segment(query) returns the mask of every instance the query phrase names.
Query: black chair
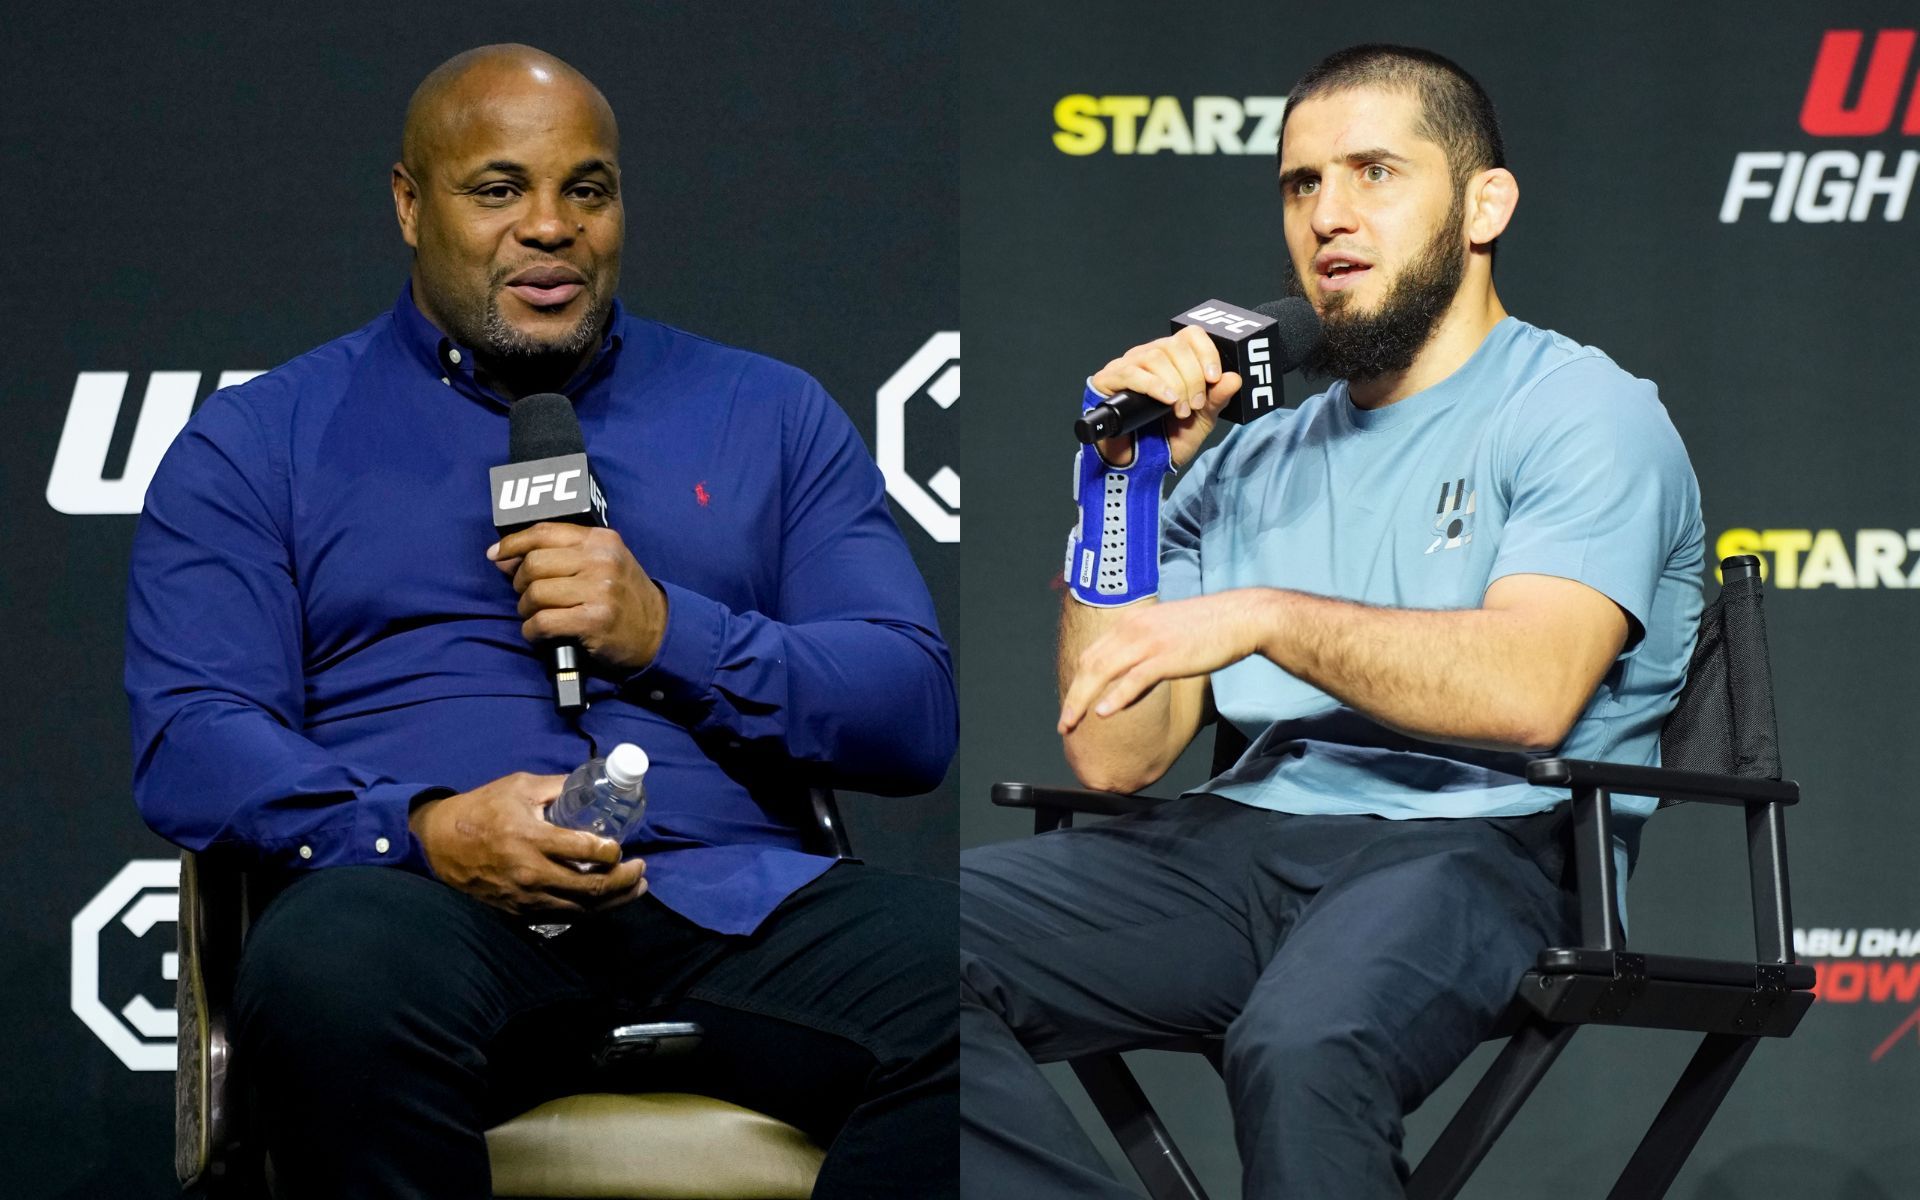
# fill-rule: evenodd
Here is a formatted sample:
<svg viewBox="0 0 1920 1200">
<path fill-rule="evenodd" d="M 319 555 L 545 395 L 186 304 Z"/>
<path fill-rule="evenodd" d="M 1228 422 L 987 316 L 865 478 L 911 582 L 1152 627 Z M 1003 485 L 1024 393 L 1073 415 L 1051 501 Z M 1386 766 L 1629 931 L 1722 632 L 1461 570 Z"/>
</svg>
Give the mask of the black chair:
<svg viewBox="0 0 1920 1200">
<path fill-rule="evenodd" d="M 1412 1200 L 1445 1200 L 1457 1194 L 1578 1028 L 1594 1023 L 1699 1032 L 1700 1044 L 1611 1191 L 1611 1200 L 1652 1200 L 1664 1195 L 1761 1038 L 1789 1036 L 1812 1002 L 1813 969 L 1793 962 L 1784 809 L 1799 800 L 1798 784 L 1781 781 L 1758 558 L 1738 555 L 1722 562 L 1723 588 L 1704 613 L 1684 689 L 1662 729 L 1662 768 L 1565 759 L 1535 760 L 1526 772 L 1533 784 L 1567 788 L 1582 944 L 1544 950 L 1523 978 L 1497 1036 L 1510 1040 L 1413 1173 L 1407 1189 Z M 1662 808 L 1688 800 L 1739 807 L 1745 815 L 1757 960 L 1725 961 L 1628 951 L 1619 919 L 1610 794 L 1659 797 Z M 1154 1200 L 1206 1200 L 1201 1187 L 1119 1053 L 1069 1063 Z M 1075 812 L 1116 817 L 1160 803 L 1155 798 L 1008 783 L 993 786 L 994 804 L 1034 809 L 1036 834 L 1069 827 Z M 1224 722 L 1215 735 L 1214 773 L 1227 769 L 1246 748 L 1245 739 Z M 1134 1048 L 1194 1051 L 1221 1067 L 1221 1038 L 1180 1038 Z"/>
<path fill-rule="evenodd" d="M 825 1151 L 789 1124 L 716 1099 L 676 1093 L 630 1091 L 610 1077 L 607 1091 L 560 1097 L 487 1132 L 496 1196 L 696 1198 L 700 1200 L 801 1200 L 810 1194 Z M 176 1081 L 176 1174 L 183 1188 L 208 1197 L 251 1197 L 264 1194 L 265 1167 L 259 1147 L 251 1142 L 228 1086 L 232 1054 L 227 1035 L 228 1011 L 242 944 L 249 927 L 271 898 L 269 879 L 246 870 L 231 855 L 182 853 L 177 994 L 179 1063 Z M 854 857 L 832 792 L 818 787 L 808 793 L 813 826 L 810 849 L 842 860 Z M 602 1059 L 622 1058 L 651 1044 L 647 1026 L 610 1031 Z"/>
</svg>

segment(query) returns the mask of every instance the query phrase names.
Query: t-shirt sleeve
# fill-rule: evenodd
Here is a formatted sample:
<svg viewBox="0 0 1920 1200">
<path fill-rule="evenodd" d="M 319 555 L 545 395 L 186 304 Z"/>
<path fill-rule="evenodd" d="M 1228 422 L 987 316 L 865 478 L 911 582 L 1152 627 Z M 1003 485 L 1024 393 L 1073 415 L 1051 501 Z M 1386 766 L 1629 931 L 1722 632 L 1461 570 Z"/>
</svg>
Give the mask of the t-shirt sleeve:
<svg viewBox="0 0 1920 1200">
<path fill-rule="evenodd" d="M 1222 443 L 1204 451 L 1183 477 L 1178 478 L 1171 495 L 1163 503 L 1160 522 L 1159 599 L 1169 601 L 1190 598 L 1202 594 L 1202 580 L 1200 556 L 1203 529 L 1213 517 L 1218 502 L 1207 480 L 1226 445 Z"/>
<path fill-rule="evenodd" d="M 1636 649 L 1650 619 L 1656 585 L 1700 510 L 1698 486 L 1685 448 L 1651 382 L 1633 377 L 1601 356 L 1574 360 L 1546 375 L 1521 402 L 1505 445 L 1503 476 L 1508 488 L 1508 512 L 1489 581 L 1516 574 L 1539 574 L 1576 580 L 1608 596 L 1631 617 L 1628 652 Z"/>
</svg>

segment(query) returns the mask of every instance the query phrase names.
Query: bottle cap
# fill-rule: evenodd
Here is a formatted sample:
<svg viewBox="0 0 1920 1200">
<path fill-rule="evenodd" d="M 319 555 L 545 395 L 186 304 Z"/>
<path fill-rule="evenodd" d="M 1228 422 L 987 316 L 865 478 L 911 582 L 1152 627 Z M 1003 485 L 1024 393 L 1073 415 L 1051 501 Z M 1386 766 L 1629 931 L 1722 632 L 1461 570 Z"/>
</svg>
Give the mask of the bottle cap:
<svg viewBox="0 0 1920 1200">
<path fill-rule="evenodd" d="M 608 781 L 625 792 L 639 784 L 650 766 L 650 760 L 643 749 L 633 743 L 621 743 L 613 748 L 606 758 L 606 770 Z"/>
</svg>

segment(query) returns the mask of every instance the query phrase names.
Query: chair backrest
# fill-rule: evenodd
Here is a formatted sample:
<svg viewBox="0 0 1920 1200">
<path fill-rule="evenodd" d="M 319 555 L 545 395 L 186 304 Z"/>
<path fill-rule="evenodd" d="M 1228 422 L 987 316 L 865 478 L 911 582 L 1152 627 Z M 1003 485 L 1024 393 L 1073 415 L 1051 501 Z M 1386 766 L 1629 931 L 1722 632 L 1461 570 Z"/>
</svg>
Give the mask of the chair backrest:
<svg viewBox="0 0 1920 1200">
<path fill-rule="evenodd" d="M 1744 555 L 1727 558 L 1721 565 L 1723 583 L 1720 593 L 1704 610 L 1684 686 L 1662 729 L 1662 766 L 1673 769 L 1771 779 L 1782 778 L 1768 647 L 1762 602 L 1764 597 L 1758 557 Z"/>
</svg>

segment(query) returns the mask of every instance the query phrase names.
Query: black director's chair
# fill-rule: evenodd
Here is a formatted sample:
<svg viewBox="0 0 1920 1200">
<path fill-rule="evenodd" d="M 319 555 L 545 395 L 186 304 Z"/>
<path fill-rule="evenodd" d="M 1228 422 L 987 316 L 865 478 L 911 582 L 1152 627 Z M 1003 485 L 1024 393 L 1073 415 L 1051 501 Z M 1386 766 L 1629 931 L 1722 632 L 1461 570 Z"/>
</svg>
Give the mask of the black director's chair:
<svg viewBox="0 0 1920 1200">
<path fill-rule="evenodd" d="M 607 1062 L 605 1091 L 557 1097 L 486 1133 L 496 1196 L 638 1200 L 803 1200 L 810 1195 L 825 1152 L 798 1129 L 770 1117 L 714 1098 L 677 1092 L 632 1092 L 613 1060 L 643 1055 L 670 1039 L 645 1025 L 611 1031 L 600 1055 Z M 267 881 L 226 855 L 182 853 L 177 994 L 179 1063 L 176 1081 L 176 1176 L 194 1195 L 245 1200 L 264 1195 L 267 1166 L 228 1085 L 232 1051 L 227 1035 L 228 1010 L 243 941 L 253 919 L 265 908 Z M 843 860 L 853 857 L 832 791 L 814 787 L 808 795 L 814 824 L 809 849 Z"/>
<path fill-rule="evenodd" d="M 1705 610 L 1685 686 L 1662 729 L 1662 768 L 1562 759 L 1535 760 L 1526 770 L 1530 783 L 1571 789 L 1568 807 L 1581 926 L 1580 946 L 1545 949 L 1523 978 L 1497 1036 L 1509 1036 L 1506 1046 L 1413 1173 L 1407 1189 L 1412 1200 L 1448 1200 L 1456 1195 L 1576 1031 L 1593 1023 L 1699 1032 L 1702 1041 L 1610 1193 L 1610 1200 L 1655 1200 L 1664 1195 L 1761 1038 L 1789 1036 L 1812 1002 L 1813 969 L 1793 961 L 1783 810 L 1800 799 L 1798 785 L 1781 780 L 1758 558 L 1740 555 L 1722 561 L 1722 592 Z M 1658 796 L 1662 807 L 1692 800 L 1744 809 L 1757 961 L 1724 961 L 1628 951 L 1619 919 L 1610 794 Z M 1070 1062 L 1154 1200 L 1205 1200 L 1205 1193 L 1118 1052 Z M 1074 812 L 1113 816 L 1142 811 L 1160 801 L 1147 797 L 997 783 L 994 804 L 1034 809 L 1036 834 L 1070 826 Z M 1221 1068 L 1221 1038 L 1213 1036 L 1170 1040 L 1136 1048 L 1194 1051 Z M 1224 722 L 1215 735 L 1215 774 L 1237 761 L 1247 742 Z"/>
</svg>

